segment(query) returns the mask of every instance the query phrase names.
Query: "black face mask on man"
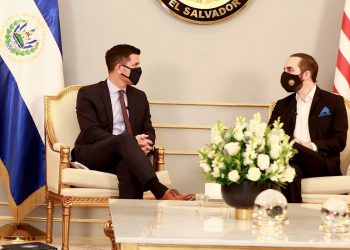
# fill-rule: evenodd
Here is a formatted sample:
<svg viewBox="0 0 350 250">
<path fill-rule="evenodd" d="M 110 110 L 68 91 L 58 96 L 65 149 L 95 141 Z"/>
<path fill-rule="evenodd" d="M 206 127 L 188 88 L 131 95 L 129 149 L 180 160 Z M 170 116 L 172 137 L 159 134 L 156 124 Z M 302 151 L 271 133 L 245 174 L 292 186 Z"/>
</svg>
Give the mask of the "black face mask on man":
<svg viewBox="0 0 350 250">
<path fill-rule="evenodd" d="M 123 64 L 123 66 L 129 69 L 130 69 L 130 73 L 129 76 L 127 76 L 123 74 L 122 75 L 130 80 L 133 85 L 136 85 L 138 83 L 142 73 L 142 71 L 141 67 L 133 68 L 131 68 Z"/>
<path fill-rule="evenodd" d="M 286 72 L 283 72 L 281 76 L 281 80 L 280 81 L 283 88 L 288 92 L 296 92 L 302 88 L 302 85 L 303 81 L 300 77 L 304 72 L 298 75 L 291 74 Z"/>
</svg>

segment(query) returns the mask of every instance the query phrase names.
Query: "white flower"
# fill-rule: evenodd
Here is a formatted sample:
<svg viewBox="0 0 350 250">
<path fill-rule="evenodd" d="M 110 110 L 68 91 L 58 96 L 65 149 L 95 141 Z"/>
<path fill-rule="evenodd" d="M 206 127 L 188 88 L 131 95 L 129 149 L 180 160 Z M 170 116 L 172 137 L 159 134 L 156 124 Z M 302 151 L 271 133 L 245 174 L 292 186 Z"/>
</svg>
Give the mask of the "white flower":
<svg viewBox="0 0 350 250">
<path fill-rule="evenodd" d="M 213 128 L 212 126 L 211 133 L 211 143 L 215 144 L 219 144 L 223 142 L 224 141 L 222 136 L 223 126 L 221 122 L 218 122 Z"/>
<path fill-rule="evenodd" d="M 281 149 L 280 146 L 272 146 L 270 150 L 270 157 L 275 160 L 276 159 L 280 157 L 280 153 Z"/>
<path fill-rule="evenodd" d="M 275 162 L 273 162 L 267 170 L 267 173 L 273 173 L 278 171 L 278 167 L 279 168 L 277 163 Z"/>
<path fill-rule="evenodd" d="M 259 154 L 257 158 L 257 163 L 258 167 L 262 170 L 266 170 L 270 165 L 270 157 L 268 155 L 264 154 Z"/>
<path fill-rule="evenodd" d="M 279 136 L 275 134 L 271 134 L 269 138 L 269 141 L 271 145 L 278 145 L 279 141 L 280 143 L 280 138 Z"/>
<path fill-rule="evenodd" d="M 217 177 L 216 178 L 220 176 L 220 169 L 218 168 L 214 168 L 212 173 L 211 173 L 213 177 Z"/>
<path fill-rule="evenodd" d="M 231 142 L 227 144 L 224 147 L 224 149 L 228 155 L 233 156 L 237 154 L 239 152 L 240 148 L 239 143 L 235 142 Z"/>
<path fill-rule="evenodd" d="M 259 168 L 253 167 L 248 170 L 247 178 L 252 181 L 256 181 L 259 180 L 260 176 L 261 178 L 261 172 Z"/>
<path fill-rule="evenodd" d="M 211 151 L 208 153 L 208 159 L 213 159 L 215 156 L 215 152 Z"/>
<path fill-rule="evenodd" d="M 223 140 L 223 139 L 221 135 L 219 134 L 212 134 L 211 139 L 211 143 L 215 144 L 219 144 L 224 141 Z"/>
<path fill-rule="evenodd" d="M 242 130 L 238 131 L 234 131 L 234 138 L 238 141 L 242 141 L 244 137 L 244 134 Z"/>
<path fill-rule="evenodd" d="M 203 170 L 207 173 L 209 173 L 211 171 L 211 167 L 205 162 L 201 161 L 200 163 L 200 167 L 204 169 Z"/>
<path fill-rule="evenodd" d="M 295 178 L 296 173 L 294 168 L 289 166 L 290 167 L 287 167 L 285 171 L 284 176 L 285 181 L 290 182 L 290 183 L 293 182 L 294 176 Z"/>
<path fill-rule="evenodd" d="M 237 170 L 233 170 L 229 172 L 228 176 L 229 180 L 231 180 L 233 182 L 237 182 L 239 180 L 240 176 Z"/>
<path fill-rule="evenodd" d="M 217 166 L 218 169 L 224 169 L 225 168 L 225 164 L 223 162 L 219 162 Z"/>
</svg>

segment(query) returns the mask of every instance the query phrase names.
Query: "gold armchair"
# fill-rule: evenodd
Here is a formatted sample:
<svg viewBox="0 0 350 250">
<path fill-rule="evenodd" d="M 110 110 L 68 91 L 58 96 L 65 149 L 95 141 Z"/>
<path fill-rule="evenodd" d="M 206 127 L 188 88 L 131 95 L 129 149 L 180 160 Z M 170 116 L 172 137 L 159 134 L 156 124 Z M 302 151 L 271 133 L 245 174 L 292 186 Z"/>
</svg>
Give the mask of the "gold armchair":
<svg viewBox="0 0 350 250">
<path fill-rule="evenodd" d="M 68 250 L 71 207 L 108 207 L 108 199 L 118 197 L 118 181 L 117 176 L 113 174 L 90 170 L 72 168 L 70 160 L 70 151 L 80 130 L 76 115 L 76 99 L 78 91 L 83 85 L 75 85 L 64 88 L 57 96 L 45 96 L 45 132 L 47 192 L 46 196 L 47 204 L 46 242 L 51 244 L 52 240 L 53 217 L 54 203 L 60 204 L 62 208 L 62 250 Z M 160 147 L 155 147 L 155 152 L 153 158 L 153 162 L 157 175 L 161 182 L 166 185 L 170 185 L 170 179 L 167 171 L 164 170 L 164 149 Z M 144 198 L 149 198 L 151 193 L 147 193 Z"/>
<path fill-rule="evenodd" d="M 347 136 L 346 146 L 340 155 L 340 165 L 342 176 L 332 176 L 318 177 L 306 178 L 302 179 L 301 187 L 302 191 L 302 199 L 303 203 L 314 203 L 321 204 L 330 198 L 340 198 L 350 204 L 350 164 L 350 129 L 348 129 Z M 345 99 L 344 98 L 347 114 L 348 122 L 350 125 L 350 101 Z M 274 102 L 269 105 L 269 117 L 270 117 L 275 106 L 277 102 Z"/>
</svg>

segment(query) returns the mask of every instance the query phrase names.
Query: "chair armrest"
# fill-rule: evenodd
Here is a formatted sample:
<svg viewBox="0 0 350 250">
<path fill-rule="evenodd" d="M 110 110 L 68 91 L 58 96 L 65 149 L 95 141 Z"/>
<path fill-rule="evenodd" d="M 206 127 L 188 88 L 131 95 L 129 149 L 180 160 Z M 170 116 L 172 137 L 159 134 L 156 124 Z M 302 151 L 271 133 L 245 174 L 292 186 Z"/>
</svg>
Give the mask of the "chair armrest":
<svg viewBox="0 0 350 250">
<path fill-rule="evenodd" d="M 47 150 L 51 151 L 52 152 L 47 152 L 47 155 L 51 155 L 51 160 L 47 159 L 47 184 L 49 188 L 49 190 L 59 194 L 61 193 L 62 188 L 66 188 L 70 186 L 62 184 L 62 170 L 70 167 L 70 147 L 67 145 L 63 143 L 54 143 L 51 149 L 47 144 L 46 149 Z"/>
<path fill-rule="evenodd" d="M 153 166 L 155 170 L 155 172 L 161 171 L 165 170 L 164 153 L 165 152 L 164 147 L 159 146 L 155 146 L 154 149 Z"/>
</svg>

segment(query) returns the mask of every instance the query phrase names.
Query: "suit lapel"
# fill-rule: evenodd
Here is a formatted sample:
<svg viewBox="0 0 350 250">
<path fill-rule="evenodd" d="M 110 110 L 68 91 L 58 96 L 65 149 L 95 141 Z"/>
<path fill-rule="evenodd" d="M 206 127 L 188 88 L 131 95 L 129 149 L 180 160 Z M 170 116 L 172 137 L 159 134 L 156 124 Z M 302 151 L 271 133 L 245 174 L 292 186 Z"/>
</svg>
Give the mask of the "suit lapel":
<svg viewBox="0 0 350 250">
<path fill-rule="evenodd" d="M 291 97 L 290 103 L 289 101 L 288 108 L 285 110 L 289 110 L 290 113 L 291 114 L 286 116 L 290 119 L 289 120 L 285 125 L 286 125 L 285 129 L 287 133 L 288 134 L 292 136 L 293 136 L 296 122 L 297 106 L 297 104 L 295 94 Z"/>
<path fill-rule="evenodd" d="M 137 101 L 134 95 L 133 87 L 132 87 L 128 85 L 126 89 L 126 94 L 128 103 L 129 119 L 131 126 L 133 132 L 134 132 L 133 128 L 135 128 L 136 117 L 136 113 Z"/>
<path fill-rule="evenodd" d="M 107 81 L 103 81 L 101 85 L 101 97 L 103 101 L 107 115 L 110 132 L 111 131 L 113 130 L 113 113 L 112 109 L 111 100 L 107 83 Z"/>
<path fill-rule="evenodd" d="M 322 93 L 319 87 L 316 84 L 316 89 L 312 102 L 310 109 L 309 118 L 312 116 L 314 111 L 315 111 L 315 107 L 316 107 L 321 97 Z"/>
<path fill-rule="evenodd" d="M 311 140 L 312 142 L 315 137 L 315 131 L 314 129 L 310 129 L 313 128 L 319 122 L 318 119 L 318 115 L 317 111 L 318 111 L 317 107 L 319 106 L 322 95 L 322 92 L 318 86 L 316 86 L 316 90 L 314 95 L 310 109 L 309 118 L 308 117 L 309 131 L 309 132 Z"/>
</svg>

